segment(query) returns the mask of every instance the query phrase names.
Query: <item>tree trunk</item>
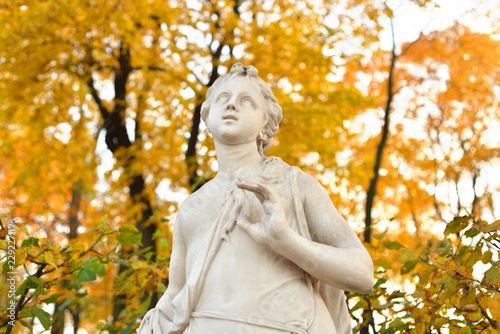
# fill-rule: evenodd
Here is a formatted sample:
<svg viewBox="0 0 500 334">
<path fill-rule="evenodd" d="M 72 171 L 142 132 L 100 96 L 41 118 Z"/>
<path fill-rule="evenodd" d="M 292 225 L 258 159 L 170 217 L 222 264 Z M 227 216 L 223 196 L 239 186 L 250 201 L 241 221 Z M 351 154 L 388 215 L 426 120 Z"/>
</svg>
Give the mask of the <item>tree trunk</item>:
<svg viewBox="0 0 500 334">
<path fill-rule="evenodd" d="M 372 230 L 372 210 L 374 201 L 376 194 L 376 189 L 379 177 L 379 173 L 381 166 L 383 154 L 389 133 L 390 112 L 393 99 L 393 74 L 396 60 L 394 34 L 391 21 L 392 34 L 393 38 L 393 46 L 391 54 L 391 58 L 387 88 L 388 92 L 388 96 L 385 109 L 384 118 L 384 122 L 382 130 L 382 136 L 377 149 L 375 163 L 373 169 L 373 175 L 368 188 L 366 201 L 365 214 L 365 223 L 364 242 L 371 242 Z"/>
<path fill-rule="evenodd" d="M 199 186 L 198 175 L 198 167 L 196 152 L 196 145 L 198 141 L 199 129 L 201 118 L 201 102 L 198 102 L 194 110 L 191 128 L 190 133 L 190 137 L 188 141 L 188 146 L 185 154 L 188 173 L 189 181 L 190 188 L 192 192 L 196 191 Z M 201 98 L 197 99 L 201 101 Z"/>
<path fill-rule="evenodd" d="M 118 59 L 119 66 L 116 71 L 114 81 L 114 89 L 115 93 L 113 110 L 109 111 L 102 102 L 94 86 L 93 80 L 91 76 L 88 80 L 88 85 L 94 99 L 100 111 L 103 121 L 102 127 L 106 130 L 105 141 L 108 148 L 114 155 L 120 149 L 129 149 L 133 144 L 128 136 L 126 125 L 125 113 L 127 106 L 126 95 L 127 97 L 127 85 L 128 79 L 133 70 L 130 57 L 131 57 L 129 46 L 124 43 L 121 43 Z M 153 235 L 156 231 L 156 225 L 148 222 L 153 213 L 151 202 L 145 192 L 145 184 L 144 177 L 141 172 L 136 172 L 130 176 L 130 181 L 128 186 L 130 199 L 133 205 L 140 204 L 143 208 L 136 221 L 136 228 L 142 233 L 141 246 L 142 249 L 150 247 L 154 254 L 151 260 L 155 261 L 156 249 L 156 245 L 153 239 Z M 126 296 L 120 294 L 113 297 L 113 323 L 116 323 L 121 312 L 125 307 Z M 136 156 L 132 154 L 128 155 L 125 154 L 126 160 L 122 162 L 126 171 L 128 166 L 135 165 Z M 157 296 L 153 295 L 151 301 L 151 305 L 155 305 L 157 301 Z M 120 264 L 118 270 L 119 274 L 126 269 Z"/>
<path fill-rule="evenodd" d="M 198 177 L 198 172 L 199 166 L 197 160 L 196 147 L 198 140 L 199 128 L 201 121 L 201 106 L 203 102 L 203 96 L 197 96 L 197 103 L 193 113 L 192 123 L 190 133 L 190 137 L 188 141 L 188 146 L 185 155 L 185 159 L 188 171 L 190 189 L 192 193 L 200 188 L 207 181 Z M 218 70 L 222 51 L 225 46 L 229 46 L 230 50 L 230 57 L 232 57 L 232 51 L 233 49 L 231 43 L 223 38 L 219 43 L 219 45 L 215 51 L 212 51 L 210 47 L 212 43 L 209 46 L 212 57 L 212 70 L 209 81 L 206 85 L 207 87 L 211 87 L 212 85 L 219 76 Z M 240 16 L 239 7 L 243 1 L 241 0 L 234 0 L 233 11 L 238 17 Z M 231 41 L 234 37 L 234 30 L 230 30 L 228 33 Z M 220 24 L 217 20 L 215 24 L 216 28 L 220 28 Z M 216 13 L 217 17 L 220 17 L 220 13 Z"/>
<path fill-rule="evenodd" d="M 394 68 L 396 60 L 394 33 L 393 24 L 391 19 L 392 44 L 392 48 L 389 72 L 388 82 L 387 86 L 388 96 L 385 109 L 384 118 L 384 122 L 382 130 L 382 135 L 377 150 L 375 163 L 373 169 L 373 175 L 368 188 L 366 201 L 365 214 L 365 222 L 364 241 L 371 244 L 372 238 L 372 212 L 376 191 L 383 155 L 383 154 L 389 133 L 390 112 L 393 99 L 393 82 Z M 373 313 L 371 307 L 363 311 L 363 324 L 360 329 L 360 334 L 368 334 L 370 326 L 374 329 Z"/>
</svg>

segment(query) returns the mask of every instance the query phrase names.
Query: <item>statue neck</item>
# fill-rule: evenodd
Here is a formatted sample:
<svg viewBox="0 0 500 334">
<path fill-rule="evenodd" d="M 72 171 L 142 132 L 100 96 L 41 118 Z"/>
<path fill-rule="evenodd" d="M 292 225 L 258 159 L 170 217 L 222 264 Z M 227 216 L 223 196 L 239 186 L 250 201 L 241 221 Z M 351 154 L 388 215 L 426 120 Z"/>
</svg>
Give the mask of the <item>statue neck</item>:
<svg viewBox="0 0 500 334">
<path fill-rule="evenodd" d="M 216 142 L 215 145 L 217 155 L 218 167 L 218 171 L 217 178 L 226 181 L 231 181 L 239 177 L 243 178 L 250 173 L 259 167 L 265 156 L 260 155 L 257 149 L 257 146 L 255 142 L 237 145 L 228 145 Z"/>
</svg>

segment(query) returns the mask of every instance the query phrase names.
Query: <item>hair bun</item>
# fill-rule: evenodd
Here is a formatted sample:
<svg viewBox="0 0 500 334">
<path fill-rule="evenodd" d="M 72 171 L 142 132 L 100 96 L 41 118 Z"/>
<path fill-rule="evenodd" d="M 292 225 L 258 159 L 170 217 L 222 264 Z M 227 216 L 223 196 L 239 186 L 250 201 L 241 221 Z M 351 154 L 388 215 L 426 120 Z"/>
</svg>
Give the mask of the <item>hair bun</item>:
<svg viewBox="0 0 500 334">
<path fill-rule="evenodd" d="M 247 72 L 249 76 L 258 77 L 258 71 L 255 67 L 250 65 L 250 66 L 247 67 Z"/>
<path fill-rule="evenodd" d="M 258 71 L 254 66 L 250 66 L 246 67 L 241 63 L 239 62 L 234 64 L 231 68 L 230 73 L 246 76 L 247 75 L 253 77 L 258 77 Z"/>
<path fill-rule="evenodd" d="M 240 75 L 245 71 L 246 71 L 246 69 L 243 65 L 242 63 L 238 62 L 239 63 L 235 63 L 231 68 L 230 73 L 232 73 Z"/>
</svg>

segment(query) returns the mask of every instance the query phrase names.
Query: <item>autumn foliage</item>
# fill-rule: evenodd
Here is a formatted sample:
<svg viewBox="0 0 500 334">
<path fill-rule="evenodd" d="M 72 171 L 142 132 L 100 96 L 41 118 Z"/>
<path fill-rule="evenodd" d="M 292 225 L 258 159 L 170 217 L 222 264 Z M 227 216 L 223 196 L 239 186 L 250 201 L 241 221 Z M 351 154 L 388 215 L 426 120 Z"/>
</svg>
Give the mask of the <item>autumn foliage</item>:
<svg viewBox="0 0 500 334">
<path fill-rule="evenodd" d="M 268 153 L 306 170 L 322 182 L 337 207 L 360 236 L 374 259 L 376 286 L 369 294 L 347 294 L 355 333 L 500 333 L 499 204 L 500 58 L 499 25 L 493 24 L 487 33 L 459 23 L 386 51 L 378 38 L 394 14 L 384 1 L 295 1 L 291 0 L 179 1 L 9 1 L 0 1 L 0 268 L 5 279 L 14 271 L 17 276 L 13 297 L 9 297 L 10 281 L 0 281 L 0 333 L 78 331 L 119 333 L 134 333 L 144 314 L 167 288 L 172 226 L 180 201 L 215 175 L 217 169 L 214 145 L 200 119 L 201 104 L 209 86 L 236 62 L 257 66 L 260 76 L 270 84 L 283 109 L 284 116 L 275 144 Z M 413 0 L 413 5 L 431 11 L 434 1 Z M 15 306 L 15 327 L 9 317 L 11 299 Z M 8 256 L 16 258 L 12 269 Z"/>
</svg>

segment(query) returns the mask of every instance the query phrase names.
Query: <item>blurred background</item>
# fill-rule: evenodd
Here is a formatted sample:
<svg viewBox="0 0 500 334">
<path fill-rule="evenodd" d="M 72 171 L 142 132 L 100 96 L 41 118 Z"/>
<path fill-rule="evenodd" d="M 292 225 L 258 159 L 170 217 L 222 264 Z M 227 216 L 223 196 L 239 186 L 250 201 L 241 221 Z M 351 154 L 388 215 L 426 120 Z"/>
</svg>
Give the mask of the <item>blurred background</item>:
<svg viewBox="0 0 500 334">
<path fill-rule="evenodd" d="M 9 282 L 1 281 L 0 333 L 134 333 L 143 315 L 167 288 L 172 226 L 179 206 L 186 197 L 216 175 L 217 165 L 213 143 L 199 115 L 207 89 L 236 62 L 255 66 L 278 98 L 285 114 L 270 154 L 315 176 L 327 189 L 335 205 L 365 243 L 375 262 L 377 284 L 370 294 L 347 294 L 355 333 L 499 333 L 500 310 L 499 231 L 500 201 L 500 6 L 496 0 L 308 0 L 164 0 L 85 0 L 0 1 L 0 239 L 2 275 L 9 276 L 8 223 L 15 223 L 16 294 L 8 297 Z M 9 301 L 15 302 L 15 327 L 10 323 Z"/>
</svg>

